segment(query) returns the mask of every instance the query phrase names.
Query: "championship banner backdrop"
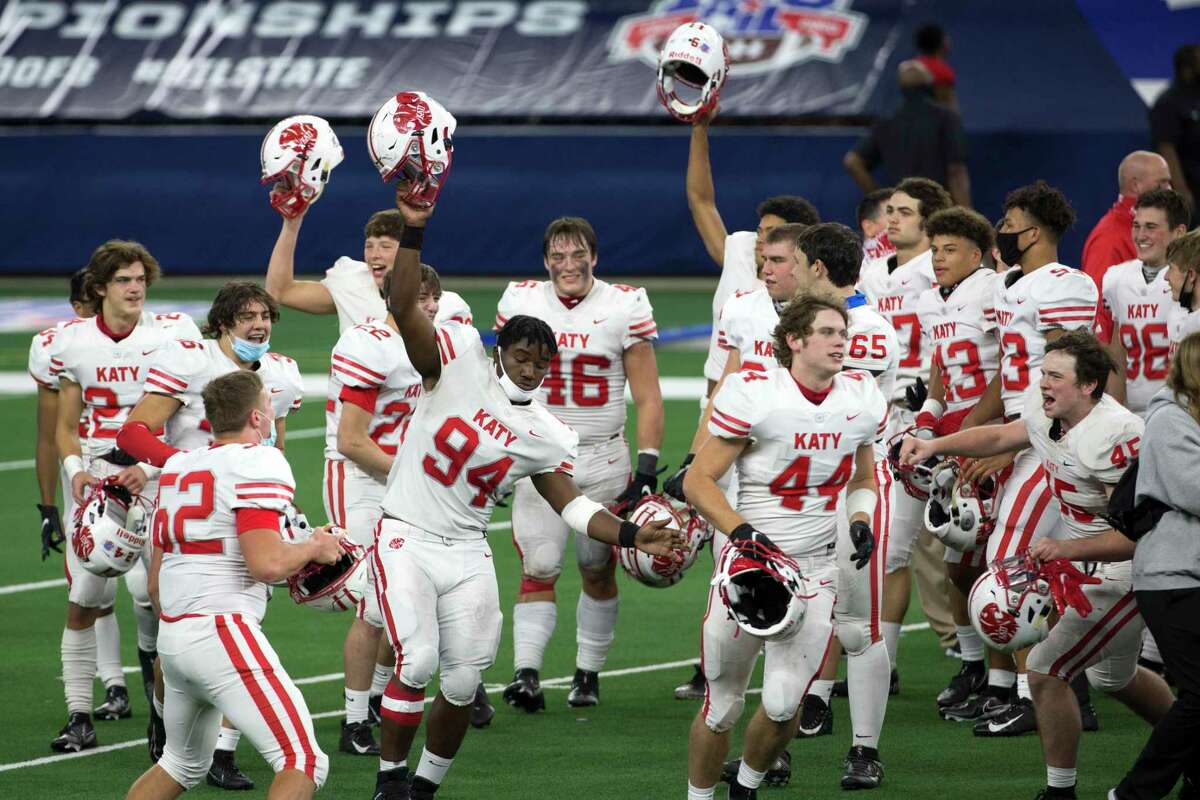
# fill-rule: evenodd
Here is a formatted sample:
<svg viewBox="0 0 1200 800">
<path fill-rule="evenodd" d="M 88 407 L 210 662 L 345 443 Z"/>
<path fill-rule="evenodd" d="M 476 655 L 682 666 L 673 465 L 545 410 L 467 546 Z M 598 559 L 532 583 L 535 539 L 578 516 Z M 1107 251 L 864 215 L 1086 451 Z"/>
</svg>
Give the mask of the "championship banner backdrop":
<svg viewBox="0 0 1200 800">
<path fill-rule="evenodd" d="M 889 64 L 898 47 L 907 53 L 913 23 L 902 0 L 408 0 L 404 2 L 319 2 L 300 0 L 133 0 L 50 1 L 8 0 L 0 14 L 0 118 L 120 120 L 158 114 L 173 119 L 278 117 L 301 112 L 333 117 L 368 117 L 388 95 L 402 88 L 423 89 L 459 116 L 665 116 L 654 93 L 654 71 L 660 46 L 676 26 L 698 19 L 716 27 L 726 38 L 733 66 L 721 98 L 727 116 L 851 115 L 878 112 L 880 85 L 893 82 Z"/>
</svg>

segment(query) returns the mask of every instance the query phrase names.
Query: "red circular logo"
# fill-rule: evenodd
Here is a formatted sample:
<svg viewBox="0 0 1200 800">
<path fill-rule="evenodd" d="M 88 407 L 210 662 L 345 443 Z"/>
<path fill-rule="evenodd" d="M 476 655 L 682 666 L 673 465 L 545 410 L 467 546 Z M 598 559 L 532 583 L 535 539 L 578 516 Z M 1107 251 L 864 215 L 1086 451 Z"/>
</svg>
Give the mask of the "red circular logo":
<svg viewBox="0 0 1200 800">
<path fill-rule="evenodd" d="M 425 100 L 413 92 L 402 92 L 396 95 L 397 108 L 392 117 L 393 124 L 398 131 L 405 134 L 421 131 L 432 123 L 432 112 Z"/>
<path fill-rule="evenodd" d="M 994 601 L 984 606 L 981 610 L 979 618 L 981 630 L 989 639 L 998 644 L 1005 644 L 1011 641 L 1016 635 L 1018 631 L 1017 621 L 1010 612 L 1001 609 Z"/>
<path fill-rule="evenodd" d="M 394 537 L 389 542 L 389 547 L 392 549 L 400 549 L 403 545 L 405 541 L 404 538 L 398 537 Z"/>
<path fill-rule="evenodd" d="M 299 154 L 306 154 L 316 142 L 318 134 L 317 129 L 310 123 L 294 122 L 279 133 L 279 146 L 290 149 Z"/>
<path fill-rule="evenodd" d="M 76 555 L 80 560 L 87 561 L 94 548 L 94 543 L 89 527 L 81 527 L 76 529 L 72 537 L 72 546 Z"/>
</svg>

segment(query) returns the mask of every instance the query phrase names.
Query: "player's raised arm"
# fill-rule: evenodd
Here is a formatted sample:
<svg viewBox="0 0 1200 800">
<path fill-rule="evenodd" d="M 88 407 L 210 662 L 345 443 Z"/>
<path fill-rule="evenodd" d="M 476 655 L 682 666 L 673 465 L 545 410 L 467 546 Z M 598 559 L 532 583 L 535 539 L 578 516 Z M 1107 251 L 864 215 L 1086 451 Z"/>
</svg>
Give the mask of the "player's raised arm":
<svg viewBox="0 0 1200 800">
<path fill-rule="evenodd" d="M 710 256 L 718 266 L 723 266 L 725 243 L 727 231 L 717 208 L 709 155 L 708 126 L 719 110 L 715 108 L 697 118 L 692 129 L 686 180 L 686 191 L 688 204 L 695 226 Z"/>
<path fill-rule="evenodd" d="M 420 256 L 425 226 L 433 211 L 433 206 L 423 207 L 413 205 L 401 196 L 409 188 L 402 182 L 397 191 L 396 205 L 406 223 L 396 254 L 391 278 L 388 299 L 389 307 L 403 340 L 411 363 L 424 379 L 438 380 L 441 373 L 441 362 L 436 340 L 436 328 L 418 304 L 421 281 Z"/>
<path fill-rule="evenodd" d="M 668 555 L 674 550 L 685 548 L 686 544 L 681 532 L 666 527 L 666 521 L 651 521 L 641 527 L 615 516 L 598 503 L 583 495 L 570 477 L 560 472 L 548 472 L 530 477 L 537 491 L 568 525 L 592 538 L 605 543 L 622 547 L 633 547 L 652 555 Z"/>
<path fill-rule="evenodd" d="M 265 283 L 266 291 L 281 305 L 311 314 L 334 314 L 336 310 L 332 295 L 326 287 L 317 281 L 294 279 L 294 258 L 304 212 L 292 218 L 284 217 L 279 235 L 272 251 L 268 265 Z"/>
</svg>

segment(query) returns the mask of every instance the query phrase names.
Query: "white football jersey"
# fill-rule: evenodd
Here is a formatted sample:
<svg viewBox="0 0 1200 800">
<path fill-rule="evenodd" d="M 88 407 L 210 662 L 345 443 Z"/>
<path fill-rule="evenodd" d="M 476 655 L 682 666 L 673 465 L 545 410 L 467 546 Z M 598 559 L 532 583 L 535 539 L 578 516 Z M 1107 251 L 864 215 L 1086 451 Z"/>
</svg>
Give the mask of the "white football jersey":
<svg viewBox="0 0 1200 800">
<path fill-rule="evenodd" d="M 897 260 L 895 255 L 869 262 L 863 266 L 860 274 L 859 287 L 875 307 L 892 325 L 897 333 L 900 355 L 896 381 L 891 400 L 904 401 L 904 390 L 929 374 L 930 354 L 924 347 L 921 326 L 917 311 L 919 296 L 937 283 L 932 268 L 932 251 L 926 250 L 902 265 L 896 266 Z"/>
<path fill-rule="evenodd" d="M 1056 439 L 1051 434 L 1059 429 L 1043 412 L 1041 392 L 1035 385 L 1026 392 L 1022 418 L 1034 449 L 1045 467 L 1047 484 L 1059 502 L 1066 538 L 1080 538 L 1104 532 L 1111 527 L 1099 514 L 1108 508 L 1104 485 L 1116 485 L 1132 459 L 1137 458 L 1144 429 L 1142 418 L 1118 403 L 1107 394 L 1078 425 Z"/>
<path fill-rule="evenodd" d="M 217 340 L 180 340 L 169 342 L 158 352 L 145 378 L 144 392 L 165 395 L 180 401 L 183 405 L 166 421 L 163 441 L 177 449 L 190 450 L 207 446 L 212 441 L 211 428 L 206 418 L 202 392 L 211 380 L 239 369 L 238 365 L 222 351 Z M 273 414 L 279 419 L 300 408 L 303 395 L 301 376 L 296 361 L 286 356 L 269 351 L 258 363 L 256 371 L 269 393 Z"/>
<path fill-rule="evenodd" d="M 1168 313 L 1168 320 L 1170 343 L 1170 357 L 1173 358 L 1181 342 L 1190 335 L 1200 331 L 1200 310 L 1190 312 L 1178 303 L 1172 300 L 1170 309 Z"/>
<path fill-rule="evenodd" d="M 921 295 L 918 305 L 918 317 L 934 362 L 939 368 L 947 413 L 974 407 L 999 369 L 999 348 L 993 304 L 996 284 L 1002 278 L 993 270 L 981 267 L 959 282 L 946 297 L 938 286 L 928 290 Z"/>
<path fill-rule="evenodd" d="M 54 391 L 58 391 L 58 380 L 51 368 L 51 358 L 52 346 L 62 330 L 67 325 L 82 321 L 82 317 L 69 320 L 65 320 L 35 334 L 31 342 L 28 360 L 28 370 L 32 378 L 40 385 Z"/>
<path fill-rule="evenodd" d="M 863 240 L 864 266 L 867 262 L 881 259 L 885 259 L 895 253 L 895 248 L 888 237 L 886 232 L 872 238 Z"/>
<path fill-rule="evenodd" d="M 756 231 L 741 231 L 728 234 L 725 239 L 723 264 L 712 304 L 713 323 L 708 352 L 703 372 L 707 379 L 714 381 L 720 380 L 727 362 L 727 349 L 719 343 L 719 332 L 722 309 L 735 294 L 749 292 L 763 287 L 755 257 Z"/>
<path fill-rule="evenodd" d="M 1025 275 L 1020 269 L 1010 269 L 996 281 L 993 302 L 1000 348 L 1001 393 L 1005 417 L 1021 413 L 1025 390 L 1039 382 L 1046 344 L 1045 333 L 1058 328 L 1069 330 L 1092 327 L 1097 312 L 1098 290 L 1093 280 L 1082 271 L 1052 262 Z"/>
<path fill-rule="evenodd" d="M 849 319 L 847 346 L 843 360 L 844 370 L 864 370 L 874 375 L 876 383 L 885 399 L 892 398 L 900 359 L 898 339 L 895 330 L 887 320 L 868 304 L 864 295 L 857 293 L 847 299 L 847 311 Z M 888 420 L 886 414 L 875 439 L 875 453 L 877 460 L 887 458 L 887 443 L 883 437 Z"/>
<path fill-rule="evenodd" d="M 422 377 L 411 364 L 398 331 L 383 323 L 368 322 L 354 326 L 342 334 L 332 352 L 326 411 L 326 442 L 325 457 L 330 460 L 345 460 L 345 456 L 337 450 L 337 436 L 343 404 L 348 401 L 369 402 L 374 409 L 368 430 L 369 437 L 387 454 L 394 456 L 402 438 L 404 428 L 415 409 L 421 393 Z"/>
<path fill-rule="evenodd" d="M 737 292 L 725 305 L 721 312 L 719 323 L 718 342 L 721 347 L 739 352 L 741 369 L 769 370 L 779 366 L 774 354 L 774 331 L 779 321 L 779 311 L 765 287 L 747 292 Z"/>
<path fill-rule="evenodd" d="M 477 329 L 452 321 L 437 328 L 436 335 L 442 363 L 441 376 L 433 389 L 424 393 L 409 423 L 389 475 L 382 508 L 390 516 L 450 539 L 476 538 L 485 534 L 495 501 L 509 493 L 520 478 L 558 471 L 572 477 L 578 446 L 578 434 L 536 400 L 528 404 L 512 404 L 499 384 L 492 361 L 484 350 Z"/>
<path fill-rule="evenodd" d="M 366 263 L 343 256 L 337 259 L 321 282 L 329 291 L 337 311 L 340 334 L 355 325 L 365 322 L 383 323 L 387 316 L 387 307 L 374 280 L 371 270 Z M 472 325 L 473 320 L 470 308 L 461 296 L 454 292 L 443 291 L 435 321 L 439 323 L 452 320 Z"/>
<path fill-rule="evenodd" d="M 1169 370 L 1170 348 L 1169 315 L 1173 304 L 1170 286 L 1166 280 L 1166 268 L 1161 269 L 1152 281 L 1146 282 L 1140 260 L 1136 259 L 1111 267 L 1104 273 L 1101 297 L 1104 307 L 1113 320 L 1114 335 L 1118 335 L 1126 352 L 1126 406 L 1137 413 L 1144 411 L 1150 399 L 1164 384 Z"/>
<path fill-rule="evenodd" d="M 857 447 L 873 442 L 886 416 L 887 401 L 869 374 L 849 370 L 834 376 L 832 391 L 819 406 L 805 398 L 790 371 L 779 366 L 764 371 L 745 370 L 727 379 L 713 400 L 709 431 L 714 436 L 729 439 L 747 438 L 751 440 L 736 461 L 739 479 L 737 511 L 758 530 L 768 535 L 784 552 L 794 556 L 817 555 L 836 541 L 836 522 L 839 494 L 853 474 Z"/>
<path fill-rule="evenodd" d="M 269 586 L 252 578 L 239 544 L 237 518 L 238 509 L 256 509 L 283 514 L 292 503 L 295 486 L 292 470 L 281 451 L 274 447 L 255 444 L 226 444 L 179 452 L 167 460 L 160 477 L 158 505 L 152 526 L 154 542 L 163 552 L 159 581 L 159 597 L 164 618 L 177 618 L 186 614 L 240 613 L 257 622 L 261 622 L 269 595 Z"/>
<path fill-rule="evenodd" d="M 127 336 L 116 342 L 100 329 L 101 315 L 64 324 L 50 348 L 51 374 L 56 379 L 65 378 L 80 385 L 85 408 L 86 430 L 79 438 L 84 456 L 98 456 L 114 449 L 116 437 L 129 412 L 141 397 L 145 381 L 162 348 L 175 339 L 200 340 L 200 332 L 190 317 L 182 313 L 160 314 L 144 312 L 139 322 Z"/>
<path fill-rule="evenodd" d="M 559 351 L 539 393 L 539 401 L 575 430 L 584 445 L 599 443 L 623 432 L 626 420 L 624 352 L 635 344 L 655 340 L 658 334 L 650 303 L 644 290 L 621 284 L 609 284 L 595 278 L 592 288 L 582 301 L 569 309 L 558 297 L 551 282 L 530 280 L 509 283 L 497 306 L 496 329 L 501 328 L 509 318 L 521 314 L 537 317 L 550 325 L 556 335 Z"/>
</svg>

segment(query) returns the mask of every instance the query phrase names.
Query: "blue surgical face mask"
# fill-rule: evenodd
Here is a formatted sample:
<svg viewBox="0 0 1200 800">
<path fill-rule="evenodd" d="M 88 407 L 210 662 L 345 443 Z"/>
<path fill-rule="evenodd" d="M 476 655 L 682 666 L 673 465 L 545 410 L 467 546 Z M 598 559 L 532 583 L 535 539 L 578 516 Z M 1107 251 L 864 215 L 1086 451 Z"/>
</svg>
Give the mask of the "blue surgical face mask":
<svg viewBox="0 0 1200 800">
<path fill-rule="evenodd" d="M 240 361 L 247 363 L 255 362 L 261 359 L 269 350 L 270 345 L 269 340 L 259 344 L 243 340 L 235 336 L 231 336 L 231 344 L 233 352 Z"/>
<path fill-rule="evenodd" d="M 277 435 L 277 431 L 274 417 L 268 417 L 269 422 L 268 427 L 269 431 L 269 435 L 265 437 L 259 431 L 260 439 L 260 443 L 265 446 L 275 446 Z"/>
</svg>

